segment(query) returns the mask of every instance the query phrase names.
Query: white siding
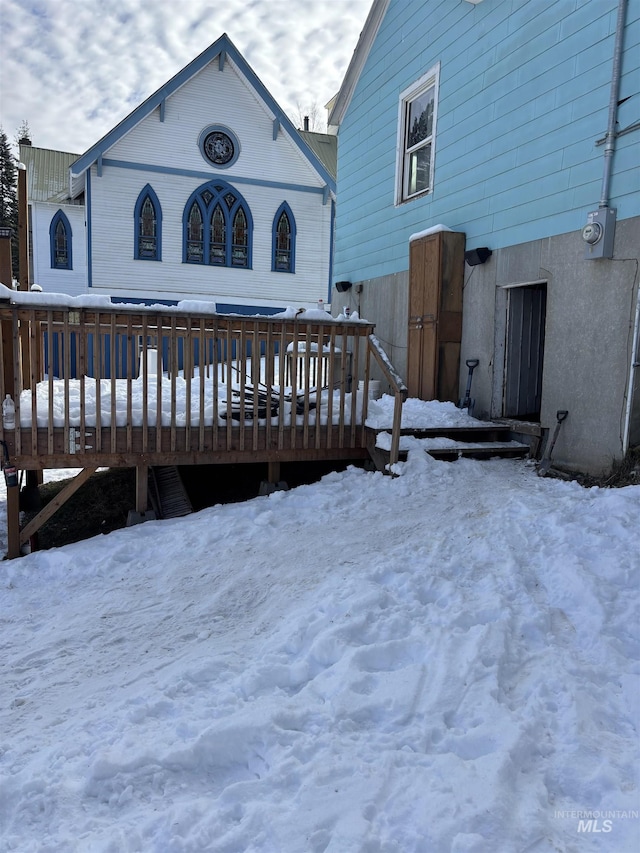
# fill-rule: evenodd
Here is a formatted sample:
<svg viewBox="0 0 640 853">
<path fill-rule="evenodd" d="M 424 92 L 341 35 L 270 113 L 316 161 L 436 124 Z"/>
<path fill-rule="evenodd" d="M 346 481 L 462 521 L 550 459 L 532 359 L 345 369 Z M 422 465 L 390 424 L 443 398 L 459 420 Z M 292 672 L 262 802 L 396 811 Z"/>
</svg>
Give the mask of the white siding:
<svg viewBox="0 0 640 853">
<path fill-rule="evenodd" d="M 281 131 L 273 141 L 273 116 L 228 59 L 223 71 L 219 71 L 216 59 L 167 99 L 164 122 L 160 121 L 159 109 L 155 111 L 109 149 L 105 156 L 109 159 L 194 171 L 213 176 L 231 175 L 322 187 L 324 182 L 288 135 Z M 202 157 L 198 143 L 201 132 L 210 125 L 224 125 L 232 130 L 240 142 L 240 156 L 230 169 L 217 169 Z"/>
<path fill-rule="evenodd" d="M 113 296 L 147 299 L 203 299 L 248 305 L 281 306 L 314 303 L 321 297 L 327 300 L 331 235 L 331 203 L 322 203 L 324 182 L 290 137 L 282 129 L 273 141 L 273 117 L 229 59 L 221 73 L 215 60 L 166 100 L 165 120 L 161 123 L 158 109 L 105 152 L 101 178 L 95 166 L 91 168 L 91 277 L 93 292 L 100 291 Z M 245 198 L 253 219 L 252 270 L 183 264 L 182 222 L 185 205 L 193 191 L 215 177 L 227 181 Z M 135 233 L 134 210 L 139 193 L 147 183 L 153 187 L 162 208 L 161 262 L 134 260 Z M 284 200 L 289 204 L 296 221 L 295 274 L 271 272 L 272 227 L 274 215 Z M 240 155 L 229 169 L 217 169 L 202 157 L 198 142 L 202 129 L 211 125 L 226 125 L 240 141 Z M 134 168 L 109 165 L 109 161 L 131 164 Z"/>
<path fill-rule="evenodd" d="M 87 292 L 87 272 L 85 208 L 79 205 L 67 205 L 32 202 L 31 207 L 33 266 L 33 282 L 38 284 L 47 292 L 68 294 L 74 296 Z M 50 223 L 58 210 L 62 210 L 69 221 L 72 233 L 72 270 L 52 269 L 49 232 Z"/>
<path fill-rule="evenodd" d="M 161 174 L 131 172 L 127 170 L 109 169 L 101 179 L 92 174 L 92 286 L 113 295 L 171 299 L 200 298 L 249 304 L 281 304 L 315 302 L 320 297 L 326 298 L 329 274 L 331 206 L 323 203 L 321 194 L 278 190 L 252 185 L 234 185 L 248 203 L 253 219 L 253 257 L 251 270 L 206 266 L 182 263 L 183 251 L 182 226 L 184 208 L 189 196 L 203 181 Z M 153 187 L 162 208 L 162 262 L 134 260 L 134 209 L 139 193 L 148 182 Z M 288 202 L 295 218 L 297 231 L 295 275 L 271 272 L 272 225 L 274 216 L 282 201 Z"/>
</svg>

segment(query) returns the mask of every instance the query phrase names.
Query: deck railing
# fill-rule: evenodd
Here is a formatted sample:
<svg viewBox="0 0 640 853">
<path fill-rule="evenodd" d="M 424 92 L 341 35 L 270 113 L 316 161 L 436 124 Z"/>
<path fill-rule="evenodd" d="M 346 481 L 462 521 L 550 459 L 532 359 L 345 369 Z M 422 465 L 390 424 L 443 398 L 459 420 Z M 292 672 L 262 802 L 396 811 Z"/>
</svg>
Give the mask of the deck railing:
<svg viewBox="0 0 640 853">
<path fill-rule="evenodd" d="M 80 467 L 127 465 L 184 464 L 247 461 L 247 453 L 256 461 L 349 457 L 350 452 L 364 450 L 371 362 L 374 357 L 397 400 L 391 454 L 397 459 L 401 406 L 407 392 L 372 333 L 374 325 L 362 321 L 342 322 L 328 318 L 296 319 L 160 311 L 128 306 L 70 308 L 56 305 L 1 304 L 2 362 L 0 394 L 12 396 L 16 411 L 16 429 L 3 435 L 14 463 L 20 470 L 73 465 Z"/>
</svg>

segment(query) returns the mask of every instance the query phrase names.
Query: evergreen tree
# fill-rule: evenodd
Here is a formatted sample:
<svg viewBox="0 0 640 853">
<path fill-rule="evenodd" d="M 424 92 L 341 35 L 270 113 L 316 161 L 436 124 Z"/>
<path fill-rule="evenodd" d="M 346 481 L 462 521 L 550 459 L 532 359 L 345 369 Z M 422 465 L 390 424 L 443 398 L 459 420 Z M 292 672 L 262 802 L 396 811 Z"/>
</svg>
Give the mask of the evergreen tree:
<svg viewBox="0 0 640 853">
<path fill-rule="evenodd" d="M 17 237 L 18 215 L 17 190 L 17 173 L 16 160 L 11 150 L 6 133 L 0 127 L 0 227 L 10 227 L 15 231 L 12 240 L 12 264 L 14 277 L 18 278 L 18 252 Z M 11 286 L 11 282 L 6 282 L 7 286 Z"/>
<path fill-rule="evenodd" d="M 19 127 L 16 132 L 16 148 L 19 148 L 21 142 L 31 142 L 31 128 L 29 127 L 29 123 L 25 117 L 22 121 Z"/>
</svg>

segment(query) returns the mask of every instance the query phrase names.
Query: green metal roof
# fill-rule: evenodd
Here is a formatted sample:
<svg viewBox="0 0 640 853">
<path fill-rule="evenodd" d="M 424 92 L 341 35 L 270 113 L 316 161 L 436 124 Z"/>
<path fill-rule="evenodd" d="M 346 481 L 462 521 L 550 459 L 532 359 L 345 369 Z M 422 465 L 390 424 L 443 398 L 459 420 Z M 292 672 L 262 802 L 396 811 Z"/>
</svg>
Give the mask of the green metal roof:
<svg viewBox="0 0 640 853">
<path fill-rule="evenodd" d="M 300 135 L 320 160 L 335 181 L 337 174 L 337 136 L 328 134 L 299 130 Z"/>
<path fill-rule="evenodd" d="M 69 166 L 78 158 L 78 154 L 39 148 L 23 144 L 19 146 L 20 160 L 27 168 L 27 183 L 29 200 L 40 201 L 63 202 L 69 199 Z"/>
</svg>

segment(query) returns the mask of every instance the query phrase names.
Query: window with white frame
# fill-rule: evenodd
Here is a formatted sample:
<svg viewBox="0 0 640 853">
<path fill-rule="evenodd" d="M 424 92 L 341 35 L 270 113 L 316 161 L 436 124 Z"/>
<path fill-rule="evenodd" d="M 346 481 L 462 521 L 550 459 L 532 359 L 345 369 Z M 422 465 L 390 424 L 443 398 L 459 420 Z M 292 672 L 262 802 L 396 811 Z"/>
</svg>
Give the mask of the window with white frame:
<svg viewBox="0 0 640 853">
<path fill-rule="evenodd" d="M 435 155 L 435 139 L 436 117 L 439 75 L 439 63 L 400 95 L 398 129 L 398 153 L 396 203 L 398 204 L 431 191 L 433 187 L 433 171 Z"/>
</svg>

